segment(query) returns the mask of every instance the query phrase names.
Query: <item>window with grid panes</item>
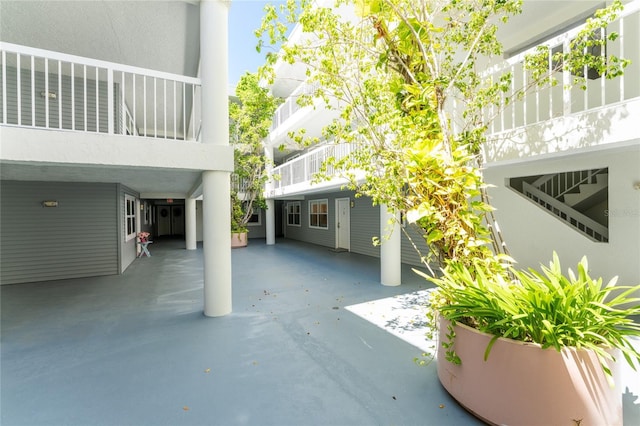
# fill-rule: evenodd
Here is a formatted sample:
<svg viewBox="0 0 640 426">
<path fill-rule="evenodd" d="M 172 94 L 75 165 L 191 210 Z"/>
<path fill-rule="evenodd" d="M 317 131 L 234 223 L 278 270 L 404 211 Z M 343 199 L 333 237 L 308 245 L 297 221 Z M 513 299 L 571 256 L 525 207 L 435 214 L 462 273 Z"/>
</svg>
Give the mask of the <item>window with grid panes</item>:
<svg viewBox="0 0 640 426">
<path fill-rule="evenodd" d="M 287 204 L 287 225 L 292 226 L 301 226 L 301 206 L 300 202 L 292 202 Z"/>
<path fill-rule="evenodd" d="M 315 200 L 309 201 L 309 227 L 312 228 L 328 229 L 328 200 Z"/>
</svg>

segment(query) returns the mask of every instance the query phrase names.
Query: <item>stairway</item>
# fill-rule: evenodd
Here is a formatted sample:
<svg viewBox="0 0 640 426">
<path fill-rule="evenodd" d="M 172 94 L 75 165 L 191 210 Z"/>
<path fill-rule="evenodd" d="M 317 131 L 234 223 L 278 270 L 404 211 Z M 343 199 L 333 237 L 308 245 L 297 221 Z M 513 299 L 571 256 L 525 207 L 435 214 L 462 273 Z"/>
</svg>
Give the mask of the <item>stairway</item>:
<svg viewBox="0 0 640 426">
<path fill-rule="evenodd" d="M 564 203 L 573 208 L 579 211 L 581 211 L 601 202 L 608 197 L 608 173 L 596 174 L 596 183 L 590 183 L 580 184 L 578 188 L 578 192 L 572 193 L 568 193 L 564 195 Z"/>
<path fill-rule="evenodd" d="M 577 231 L 594 242 L 608 242 L 608 220 L 604 213 L 608 205 L 608 168 L 565 172 L 543 175 L 513 178 L 509 179 L 509 186 Z"/>
</svg>

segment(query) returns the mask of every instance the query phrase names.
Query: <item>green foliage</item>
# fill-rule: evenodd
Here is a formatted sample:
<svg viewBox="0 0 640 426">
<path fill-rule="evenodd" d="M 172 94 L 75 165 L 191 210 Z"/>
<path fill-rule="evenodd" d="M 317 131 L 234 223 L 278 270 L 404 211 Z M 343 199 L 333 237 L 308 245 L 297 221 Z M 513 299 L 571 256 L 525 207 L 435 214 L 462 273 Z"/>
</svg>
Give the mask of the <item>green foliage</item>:
<svg viewBox="0 0 640 426">
<path fill-rule="evenodd" d="M 539 46 L 536 53 L 528 56 L 525 60 L 525 67 L 530 73 L 534 82 L 539 85 L 546 84 L 557 85 L 557 73 L 561 71 L 569 72 L 573 77 L 573 85 L 585 89 L 585 75 L 588 69 L 608 79 L 613 79 L 623 74 L 625 68 L 629 65 L 630 61 L 610 54 L 599 54 L 606 51 L 607 41 L 613 41 L 618 37 L 618 33 L 605 31 L 608 25 L 616 19 L 617 13 L 624 9 L 620 0 L 615 0 L 608 7 L 596 11 L 593 17 L 588 19 L 584 27 L 569 44 L 569 51 L 551 51 L 548 46 Z M 550 62 L 553 66 L 549 67 Z"/>
<path fill-rule="evenodd" d="M 247 224 L 255 208 L 266 208 L 266 203 L 263 195 L 264 185 L 268 178 L 266 168 L 268 161 L 264 154 L 263 141 L 268 135 L 271 125 L 273 115 L 278 104 L 277 99 L 270 95 L 267 89 L 260 87 L 258 78 L 256 74 L 247 73 L 241 77 L 236 89 L 237 101 L 232 100 L 229 104 L 231 142 L 234 147 L 234 172 L 231 183 L 231 226 L 232 232 L 247 232 Z"/>
<path fill-rule="evenodd" d="M 496 35 L 499 26 L 521 11 L 521 0 L 336 0 L 334 7 L 319 7 L 308 1 L 288 1 L 279 12 L 270 7 L 257 34 L 269 43 L 284 43 L 278 54 L 269 54 L 260 75 L 268 80 L 274 78 L 272 65 L 278 60 L 307 65 L 307 82 L 317 89 L 297 100 L 301 106 L 323 101 L 326 108 L 339 110 L 339 117 L 324 128 L 322 138 L 337 144 L 349 144 L 354 148 L 349 156 L 328 159 L 316 179 L 330 179 L 337 173 L 349 181 L 347 187 L 393 210 L 403 212 L 409 224 L 419 229 L 430 251 L 421 257 L 427 263 L 437 260 L 444 272 L 436 307 L 453 320 L 464 320 L 487 332 L 530 341 L 543 337 L 541 345 L 558 347 L 570 345 L 593 348 L 603 357 L 607 357 L 600 347 L 610 344 L 621 348 L 626 356 L 634 355 L 623 336 L 638 334 L 637 326 L 631 326 L 625 316 L 638 310 L 625 310 L 619 306 L 627 295 L 607 306 L 606 298 L 613 291 L 609 286 L 595 290 L 600 284 L 591 284 L 584 264 L 576 280 L 519 272 L 504 266 L 511 262 L 494 222 L 483 179 L 481 150 L 486 130 L 503 106 L 522 98 L 526 92 L 557 83 L 555 73 L 562 69 L 575 75 L 574 84 L 581 88 L 585 68 L 593 68 L 608 78 L 620 75 L 628 62 L 610 55 L 599 55 L 592 49 L 616 37 L 613 32 L 602 38 L 593 35 L 613 20 L 623 5 L 617 0 L 594 16 L 572 41 L 569 52 L 550 53 L 546 47 L 524 60 L 528 76 L 524 86 L 512 93 L 513 75 L 508 71 L 496 78 L 486 77 L 477 71 L 483 64 L 500 62 L 503 49 Z M 297 22 L 305 35 L 296 42 L 286 42 L 286 26 L 277 19 L 282 14 L 289 23 Z M 304 147 L 316 142 L 302 131 L 289 136 Z M 554 325 L 556 319 L 567 316 L 571 325 Z M 355 10 L 354 19 L 344 19 L 344 8 Z M 579 324 L 589 314 L 595 319 Z M 489 106 L 495 115 L 486 114 Z"/>
<path fill-rule="evenodd" d="M 632 296 L 640 293 L 640 286 L 615 286 L 616 278 L 603 285 L 602 278 L 594 279 L 589 276 L 587 259 L 583 258 L 577 266 L 577 274 L 570 269 L 564 275 L 556 253 L 548 267 L 541 266 L 541 272 L 531 269 L 527 271 L 512 270 L 513 279 L 505 274 L 487 270 L 485 266 L 478 263 L 471 268 L 459 263 L 449 265 L 442 278 L 431 279 L 438 287 L 437 294 L 433 299 L 434 306 L 442 316 L 454 322 L 460 322 L 495 336 L 486 351 L 485 358 L 489 355 L 492 343 L 499 337 L 540 344 L 544 348 L 554 348 L 559 351 L 564 347 L 574 347 L 594 350 L 601 361 L 604 369 L 608 372 L 605 361 L 612 358 L 606 348 L 618 348 L 633 368 L 635 359 L 640 364 L 640 355 L 628 341 L 628 336 L 640 337 L 640 324 L 634 323 L 631 316 L 640 315 L 640 298 Z"/>
<path fill-rule="evenodd" d="M 317 83 L 315 91 L 298 99 L 300 105 L 310 105 L 314 99 L 323 100 L 327 108 L 340 110 L 340 116 L 324 128 L 323 138 L 337 144 L 350 144 L 358 148 L 348 157 L 326 161 L 317 179 L 329 179 L 337 172 L 350 181 L 348 188 L 394 210 L 405 212 L 409 223 L 421 232 L 430 250 L 423 258 L 446 267 L 448 263 L 461 261 L 467 265 L 475 258 L 487 259 L 504 248 L 492 225 L 491 209 L 483 180 L 480 150 L 489 121 L 484 113 L 487 106 L 498 107 L 511 86 L 512 76 L 509 72 L 495 81 L 482 77 L 476 70 L 477 61 L 498 58 L 503 52 L 496 35 L 499 25 L 520 12 L 521 0 L 488 1 L 484 0 L 337 0 L 333 8 L 319 7 L 308 1 L 288 1 L 279 11 L 273 6 L 269 7 L 258 35 L 262 36 L 261 45 L 284 43 L 278 55 L 268 55 L 267 64 L 259 73 L 268 80 L 273 77 L 271 65 L 279 59 L 308 65 L 307 83 Z M 619 75 L 626 62 L 611 57 L 592 55 L 587 47 L 606 41 L 594 39 L 593 32 L 613 20 L 622 5 L 617 2 L 595 16 L 572 42 L 572 50 L 557 62 L 571 69 L 594 65 L 606 76 Z M 548 58 L 542 52 L 526 61 L 532 81 L 514 96 L 544 84 L 555 84 Z M 288 23 L 297 22 L 308 36 L 295 43 L 286 41 L 286 26 L 278 19 L 282 14 Z M 316 141 L 307 136 L 303 130 L 290 136 L 304 147 Z M 341 10 L 352 6 L 358 18 L 344 19 Z M 452 115 L 451 103 L 455 99 L 458 115 Z M 364 181 L 356 179 L 357 171 L 367 176 Z M 458 130 L 453 132 L 454 121 Z"/>
</svg>

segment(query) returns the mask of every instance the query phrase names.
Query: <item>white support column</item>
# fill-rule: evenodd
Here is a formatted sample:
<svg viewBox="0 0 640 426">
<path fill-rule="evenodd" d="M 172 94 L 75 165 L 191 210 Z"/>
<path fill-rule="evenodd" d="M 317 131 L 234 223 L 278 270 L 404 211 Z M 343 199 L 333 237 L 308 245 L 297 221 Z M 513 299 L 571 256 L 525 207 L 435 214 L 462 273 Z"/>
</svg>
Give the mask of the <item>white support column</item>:
<svg viewBox="0 0 640 426">
<path fill-rule="evenodd" d="M 266 199 L 267 209 L 265 214 L 266 218 L 266 245 L 275 245 L 275 204 L 273 199 Z M 264 154 L 266 158 L 266 170 L 269 177 L 265 185 L 265 193 L 269 194 L 273 189 L 272 175 L 273 163 L 273 149 L 268 146 L 264 146 Z"/>
<path fill-rule="evenodd" d="M 185 201 L 185 244 L 187 250 L 196 250 L 197 246 L 196 237 L 196 200 L 192 198 L 187 198 Z"/>
<path fill-rule="evenodd" d="M 397 286 L 401 284 L 401 232 L 399 221 L 399 214 L 388 211 L 386 205 L 380 205 L 380 235 L 381 245 L 380 256 L 381 278 L 381 283 L 386 286 Z"/>
<path fill-rule="evenodd" d="M 213 317 L 222 316 L 230 313 L 232 309 L 231 258 L 230 209 L 222 206 L 229 206 L 230 192 L 230 176 L 229 172 L 213 171 L 205 171 L 203 175 L 203 239 L 204 261 L 204 315 Z"/>
<path fill-rule="evenodd" d="M 273 199 L 269 199 L 265 201 L 267 205 L 266 216 L 266 245 L 275 245 L 275 204 Z"/>
<path fill-rule="evenodd" d="M 230 213 L 230 171 L 205 171 L 202 176 L 203 186 L 203 243 L 204 265 L 204 315 L 213 317 L 222 316 L 230 313 L 232 309 L 232 295 Z M 202 142 L 229 146 L 228 121 L 228 16 L 229 2 L 222 0 L 201 0 L 200 5 L 200 69 L 202 88 Z"/>
</svg>

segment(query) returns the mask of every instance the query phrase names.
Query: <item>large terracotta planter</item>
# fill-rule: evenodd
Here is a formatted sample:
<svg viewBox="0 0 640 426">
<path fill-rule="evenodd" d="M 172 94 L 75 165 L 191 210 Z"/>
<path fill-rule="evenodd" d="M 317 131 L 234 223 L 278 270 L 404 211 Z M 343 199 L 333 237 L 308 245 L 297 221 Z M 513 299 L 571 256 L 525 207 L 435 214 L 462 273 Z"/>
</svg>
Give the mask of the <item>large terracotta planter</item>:
<svg viewBox="0 0 640 426">
<path fill-rule="evenodd" d="M 231 236 L 231 247 L 234 248 L 246 247 L 247 245 L 247 232 L 243 232 L 245 233 L 232 233 Z"/>
<path fill-rule="evenodd" d="M 438 345 L 437 368 L 439 379 L 446 390 L 464 407 L 482 420 L 495 425 L 615 426 L 623 424 L 622 401 L 622 392 L 619 387 L 619 375 L 615 369 L 615 364 L 611 365 L 616 386 L 611 387 L 593 351 L 566 348 L 561 353 L 553 349 L 541 349 L 539 345 L 520 342 L 501 338 L 496 341 L 485 363 L 484 352 L 492 336 L 458 323 L 455 327 L 456 336 L 454 340 L 455 351 L 462 361 L 459 366 L 445 360 L 445 349 Z M 439 322 L 439 334 L 440 342 L 446 341 L 448 320 L 441 318 Z M 613 352 L 616 359 L 625 361 L 619 352 Z"/>
</svg>

